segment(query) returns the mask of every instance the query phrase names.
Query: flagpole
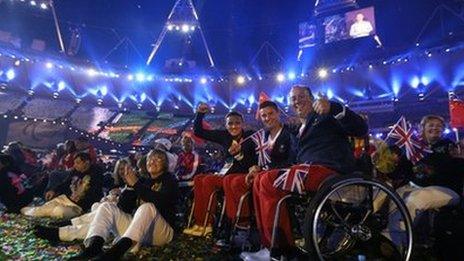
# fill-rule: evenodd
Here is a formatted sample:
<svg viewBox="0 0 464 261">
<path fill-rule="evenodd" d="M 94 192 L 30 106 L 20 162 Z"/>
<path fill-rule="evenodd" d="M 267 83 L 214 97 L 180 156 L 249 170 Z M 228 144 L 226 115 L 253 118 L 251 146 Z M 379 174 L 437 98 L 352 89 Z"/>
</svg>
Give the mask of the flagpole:
<svg viewBox="0 0 464 261">
<path fill-rule="evenodd" d="M 455 132 L 456 143 L 459 155 L 460 154 L 461 154 L 463 148 L 461 148 L 461 145 L 459 137 L 459 133 L 458 128 L 453 128 L 454 134 Z"/>
<path fill-rule="evenodd" d="M 242 144 L 249 139 L 254 135 L 260 132 L 261 131 L 265 130 L 263 129 L 259 129 L 259 130 L 248 136 L 244 139 L 241 140 L 239 144 L 241 145 Z"/>
<path fill-rule="evenodd" d="M 387 141 L 390 137 L 390 136 L 393 132 L 395 128 L 396 125 L 399 125 L 400 122 L 403 117 L 402 115 L 399 120 L 393 125 L 390 131 L 387 135 L 384 141 L 384 142 L 388 142 Z"/>
</svg>

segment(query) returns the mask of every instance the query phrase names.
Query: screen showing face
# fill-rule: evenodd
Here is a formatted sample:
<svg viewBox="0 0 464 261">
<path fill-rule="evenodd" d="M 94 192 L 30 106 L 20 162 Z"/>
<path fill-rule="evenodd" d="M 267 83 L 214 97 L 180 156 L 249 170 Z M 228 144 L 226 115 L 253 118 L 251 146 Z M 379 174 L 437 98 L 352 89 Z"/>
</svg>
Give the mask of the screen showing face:
<svg viewBox="0 0 464 261">
<path fill-rule="evenodd" d="M 364 37 L 371 36 L 376 34 L 375 29 L 375 19 L 374 10 L 373 6 L 368 8 L 360 9 L 353 11 L 349 12 L 345 14 L 347 29 L 349 32 L 349 38 L 359 38 Z"/>
</svg>

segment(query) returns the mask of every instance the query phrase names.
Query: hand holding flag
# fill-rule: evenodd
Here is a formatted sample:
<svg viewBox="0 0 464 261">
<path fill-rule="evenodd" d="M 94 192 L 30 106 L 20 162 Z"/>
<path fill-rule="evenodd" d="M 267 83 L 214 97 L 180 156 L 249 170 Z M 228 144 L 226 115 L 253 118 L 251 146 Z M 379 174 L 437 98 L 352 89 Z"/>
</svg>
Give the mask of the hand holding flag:
<svg viewBox="0 0 464 261">
<path fill-rule="evenodd" d="M 400 148 L 404 148 L 407 157 L 414 165 L 418 162 L 423 158 L 424 158 L 426 153 L 430 153 L 432 152 L 427 146 L 427 145 L 420 141 L 416 135 L 412 127 L 407 122 L 403 115 L 394 126 L 390 132 L 386 137 L 385 142 L 390 138 L 397 141 L 394 143 Z"/>
</svg>

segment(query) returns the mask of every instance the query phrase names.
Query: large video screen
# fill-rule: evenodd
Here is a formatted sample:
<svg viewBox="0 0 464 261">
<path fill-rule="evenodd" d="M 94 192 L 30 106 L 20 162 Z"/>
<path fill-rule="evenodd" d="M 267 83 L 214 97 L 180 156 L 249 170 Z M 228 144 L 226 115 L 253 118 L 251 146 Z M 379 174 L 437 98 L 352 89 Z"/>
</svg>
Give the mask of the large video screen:
<svg viewBox="0 0 464 261">
<path fill-rule="evenodd" d="M 316 44 L 316 32 L 317 28 L 315 24 L 313 23 L 308 22 L 304 22 L 299 24 L 299 48 L 301 49 L 315 46 Z"/>
<path fill-rule="evenodd" d="M 16 121 L 9 124 L 9 127 L 6 142 L 7 143 L 14 141 L 20 141 L 28 146 L 39 148 L 53 148 L 59 143 L 65 140 L 66 127 L 62 125 L 58 124 L 53 124 L 50 122 L 46 122 L 20 121 Z"/>
<path fill-rule="evenodd" d="M 75 127 L 79 129 L 84 130 L 90 133 L 94 133 L 98 131 L 102 125 L 106 123 L 116 112 L 106 108 L 98 107 L 94 107 L 80 106 L 71 116 L 71 124 Z"/>
<path fill-rule="evenodd" d="M 359 9 L 342 14 L 335 15 L 327 17 L 324 19 L 323 23 L 325 35 L 325 43 L 329 43 L 349 39 L 353 39 L 365 37 L 372 36 L 376 34 L 375 18 L 374 7 L 369 7 L 367 8 Z"/>
<path fill-rule="evenodd" d="M 132 111 L 134 112 L 121 113 L 117 115 L 110 125 L 105 127 L 99 135 L 99 137 L 112 140 L 113 141 L 121 143 L 126 143 L 131 141 L 135 136 L 145 125 L 149 123 L 152 117 L 145 112 L 139 111 Z"/>
</svg>

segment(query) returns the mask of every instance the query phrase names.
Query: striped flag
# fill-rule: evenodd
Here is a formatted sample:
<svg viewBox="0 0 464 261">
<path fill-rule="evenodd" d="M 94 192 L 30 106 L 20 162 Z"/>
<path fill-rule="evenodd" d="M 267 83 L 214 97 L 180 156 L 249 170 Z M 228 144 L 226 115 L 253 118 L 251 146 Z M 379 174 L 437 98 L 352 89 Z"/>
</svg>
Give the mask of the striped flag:
<svg viewBox="0 0 464 261">
<path fill-rule="evenodd" d="M 310 165 L 302 164 L 288 169 L 284 169 L 280 170 L 277 179 L 274 181 L 273 186 L 282 190 L 291 192 L 295 192 L 300 194 L 304 194 L 305 188 L 304 184 L 309 172 Z"/>
<path fill-rule="evenodd" d="M 250 137 L 254 143 L 255 143 L 256 147 L 255 149 L 258 156 L 258 165 L 264 169 L 266 169 L 268 164 L 271 163 L 271 159 L 269 153 L 269 145 L 266 139 L 264 129 L 261 129 L 251 135 Z"/>
<path fill-rule="evenodd" d="M 394 143 L 400 148 L 404 148 L 407 158 L 414 164 L 415 164 L 425 157 L 426 153 L 431 153 L 432 151 L 422 142 L 419 139 L 416 135 L 412 127 L 407 122 L 403 115 L 399 120 L 393 127 L 393 128 L 387 136 L 385 142 L 390 138 L 397 141 Z"/>
</svg>

